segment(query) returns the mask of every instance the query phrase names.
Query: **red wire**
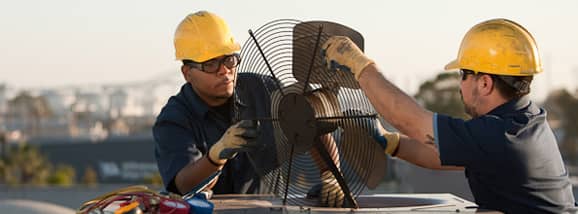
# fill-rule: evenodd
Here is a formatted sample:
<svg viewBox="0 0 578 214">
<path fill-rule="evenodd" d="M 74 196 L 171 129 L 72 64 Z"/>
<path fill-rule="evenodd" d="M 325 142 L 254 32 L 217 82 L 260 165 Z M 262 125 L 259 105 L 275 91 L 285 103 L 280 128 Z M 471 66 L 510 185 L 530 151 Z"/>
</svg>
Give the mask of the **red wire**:
<svg viewBox="0 0 578 214">
<path fill-rule="evenodd" d="M 156 208 L 158 209 L 160 208 L 160 204 L 168 202 L 177 204 L 177 206 L 172 207 L 172 209 L 165 213 L 170 214 L 175 212 L 179 209 L 179 205 L 183 205 L 190 209 L 189 205 L 184 201 L 179 201 L 179 200 L 164 196 L 146 192 L 137 192 L 133 193 L 118 194 L 104 199 L 97 202 L 91 206 L 82 213 L 88 213 L 96 209 L 103 210 L 107 208 L 110 205 L 115 202 L 122 201 L 136 201 L 143 205 L 145 210 L 144 211 L 151 212 L 153 207 L 151 204 L 151 200 L 154 199 L 160 201 Z"/>
</svg>

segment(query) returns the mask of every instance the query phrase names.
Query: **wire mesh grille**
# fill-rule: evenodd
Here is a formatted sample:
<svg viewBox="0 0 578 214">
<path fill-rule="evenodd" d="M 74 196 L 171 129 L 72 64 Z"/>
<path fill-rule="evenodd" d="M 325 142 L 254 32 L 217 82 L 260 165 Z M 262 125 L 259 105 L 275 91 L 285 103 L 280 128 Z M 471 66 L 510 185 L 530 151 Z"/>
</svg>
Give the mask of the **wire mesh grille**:
<svg viewBox="0 0 578 214">
<path fill-rule="evenodd" d="M 341 71 L 329 71 L 324 67 L 321 46 L 330 36 L 341 35 L 350 37 L 359 47 L 363 49 L 363 38 L 359 33 L 345 26 L 336 23 L 319 21 L 307 22 L 289 19 L 271 21 L 254 31 L 249 31 L 250 37 L 244 44 L 241 51 L 241 63 L 237 72 L 254 74 L 263 82 L 265 94 L 270 97 L 270 109 L 269 118 L 244 118 L 237 112 L 237 119 L 259 119 L 263 125 L 272 127 L 275 157 L 278 167 L 274 169 L 264 169 L 257 166 L 257 170 L 262 175 L 268 191 L 284 198 L 285 203 L 295 205 L 318 206 L 317 201 L 304 199 L 314 185 L 321 183 L 319 165 L 312 157 L 311 151 L 322 128 L 321 123 L 336 124 L 338 128 L 328 132 L 334 139 L 339 152 L 339 169 L 353 197 L 357 197 L 366 186 L 375 187 L 385 173 L 385 158 L 383 151 L 371 136 L 376 134 L 369 121 L 375 118 L 376 113 L 351 74 Z M 288 97 L 303 98 L 309 106 L 301 106 L 287 101 Z M 305 126 L 311 125 L 311 129 L 307 127 L 289 127 L 302 121 Z M 307 109 L 311 108 L 312 112 L 309 118 Z M 350 113 L 344 114 L 348 109 Z"/>
</svg>

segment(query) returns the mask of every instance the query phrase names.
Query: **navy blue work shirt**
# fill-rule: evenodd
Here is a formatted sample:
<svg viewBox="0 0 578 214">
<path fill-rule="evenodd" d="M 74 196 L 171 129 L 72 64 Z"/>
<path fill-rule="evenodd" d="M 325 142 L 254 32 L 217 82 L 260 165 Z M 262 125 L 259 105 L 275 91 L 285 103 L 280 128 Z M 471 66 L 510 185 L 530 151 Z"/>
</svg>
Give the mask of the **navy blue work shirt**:
<svg viewBox="0 0 578 214">
<path fill-rule="evenodd" d="M 174 181 L 176 175 L 187 164 L 198 160 L 208 153 L 211 146 L 217 142 L 232 124 L 231 118 L 244 119 L 265 118 L 270 117 L 270 98 L 264 87 L 263 77 L 254 74 L 240 73 L 237 77 L 237 85 L 235 95 L 230 101 L 235 105 L 228 109 L 229 115 L 223 115 L 219 109 L 209 107 L 195 92 L 189 83 L 184 84 L 178 94 L 171 97 L 161 111 L 153 128 L 153 134 L 155 141 L 155 155 L 161 176 L 166 189 L 171 192 L 185 194 L 186 192 L 180 193 L 176 187 Z M 260 179 L 263 172 L 274 167 L 276 163 L 275 152 L 273 144 L 272 129 L 270 123 L 261 124 L 261 133 L 259 140 L 264 146 L 256 151 L 239 153 L 235 158 L 228 160 L 223 169 L 217 183 L 212 189 L 215 194 L 241 194 L 260 193 Z"/>
<path fill-rule="evenodd" d="M 434 121 L 435 143 L 439 150 L 442 165 L 465 166 L 465 173 L 476 202 L 480 208 L 502 211 L 508 213 L 554 213 L 577 212 L 574 206 L 575 202 L 568 173 L 563 162 L 555 137 L 546 120 L 546 112 L 531 102 L 525 97 L 508 102 L 494 109 L 485 115 L 466 121 L 439 114 L 434 114 Z"/>
</svg>

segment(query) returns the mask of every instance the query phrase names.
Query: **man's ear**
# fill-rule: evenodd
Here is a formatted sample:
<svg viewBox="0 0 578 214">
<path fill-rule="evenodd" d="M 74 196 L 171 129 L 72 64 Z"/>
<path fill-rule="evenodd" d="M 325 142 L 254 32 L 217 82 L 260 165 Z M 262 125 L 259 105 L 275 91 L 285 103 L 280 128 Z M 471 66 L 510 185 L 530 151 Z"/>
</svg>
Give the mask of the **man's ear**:
<svg viewBox="0 0 578 214">
<path fill-rule="evenodd" d="M 494 86 L 493 88 L 494 82 L 491 76 L 489 75 L 481 75 L 479 79 L 478 80 L 478 84 L 479 90 L 481 95 L 487 95 L 491 94 L 494 90 Z"/>
<path fill-rule="evenodd" d="M 181 72 L 183 76 L 183 77 L 187 82 L 191 82 L 189 80 L 189 76 L 188 74 L 190 70 L 188 66 L 184 65 L 182 65 L 181 68 Z"/>
</svg>

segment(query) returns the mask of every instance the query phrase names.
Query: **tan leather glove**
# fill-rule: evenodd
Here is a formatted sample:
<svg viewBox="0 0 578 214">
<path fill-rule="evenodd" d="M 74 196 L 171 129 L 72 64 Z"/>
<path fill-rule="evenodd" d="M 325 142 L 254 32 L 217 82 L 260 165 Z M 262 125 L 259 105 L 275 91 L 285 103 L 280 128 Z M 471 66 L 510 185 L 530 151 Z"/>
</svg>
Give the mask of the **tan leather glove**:
<svg viewBox="0 0 578 214">
<path fill-rule="evenodd" d="M 370 133 L 375 133 L 372 137 L 381 145 L 384 150 L 385 154 L 391 155 L 396 151 L 399 146 L 400 138 L 400 134 L 396 132 L 390 132 L 385 129 L 377 118 L 376 117 L 370 126 L 373 125 L 373 127 L 371 127 L 375 130 Z"/>
<path fill-rule="evenodd" d="M 358 80 L 361 73 L 366 66 L 375 62 L 368 58 L 356 45 L 353 41 L 347 37 L 343 36 L 333 36 L 328 39 L 324 44 L 322 50 L 322 55 L 325 59 L 324 63 L 330 71 L 338 71 L 349 72 L 354 74 L 356 80 Z"/>
<path fill-rule="evenodd" d="M 322 186 L 320 198 L 322 205 L 329 207 L 342 207 L 344 200 L 344 194 L 336 179 L 331 172 L 332 171 L 327 170 L 322 173 L 321 178 Z"/>
<path fill-rule="evenodd" d="M 221 165 L 225 164 L 227 160 L 235 157 L 238 152 L 249 151 L 255 149 L 259 146 L 257 140 L 258 135 L 259 137 L 259 125 L 258 121 L 247 120 L 243 120 L 229 127 L 227 130 L 218 142 L 216 143 L 210 148 L 208 156 L 212 162 Z"/>
</svg>

